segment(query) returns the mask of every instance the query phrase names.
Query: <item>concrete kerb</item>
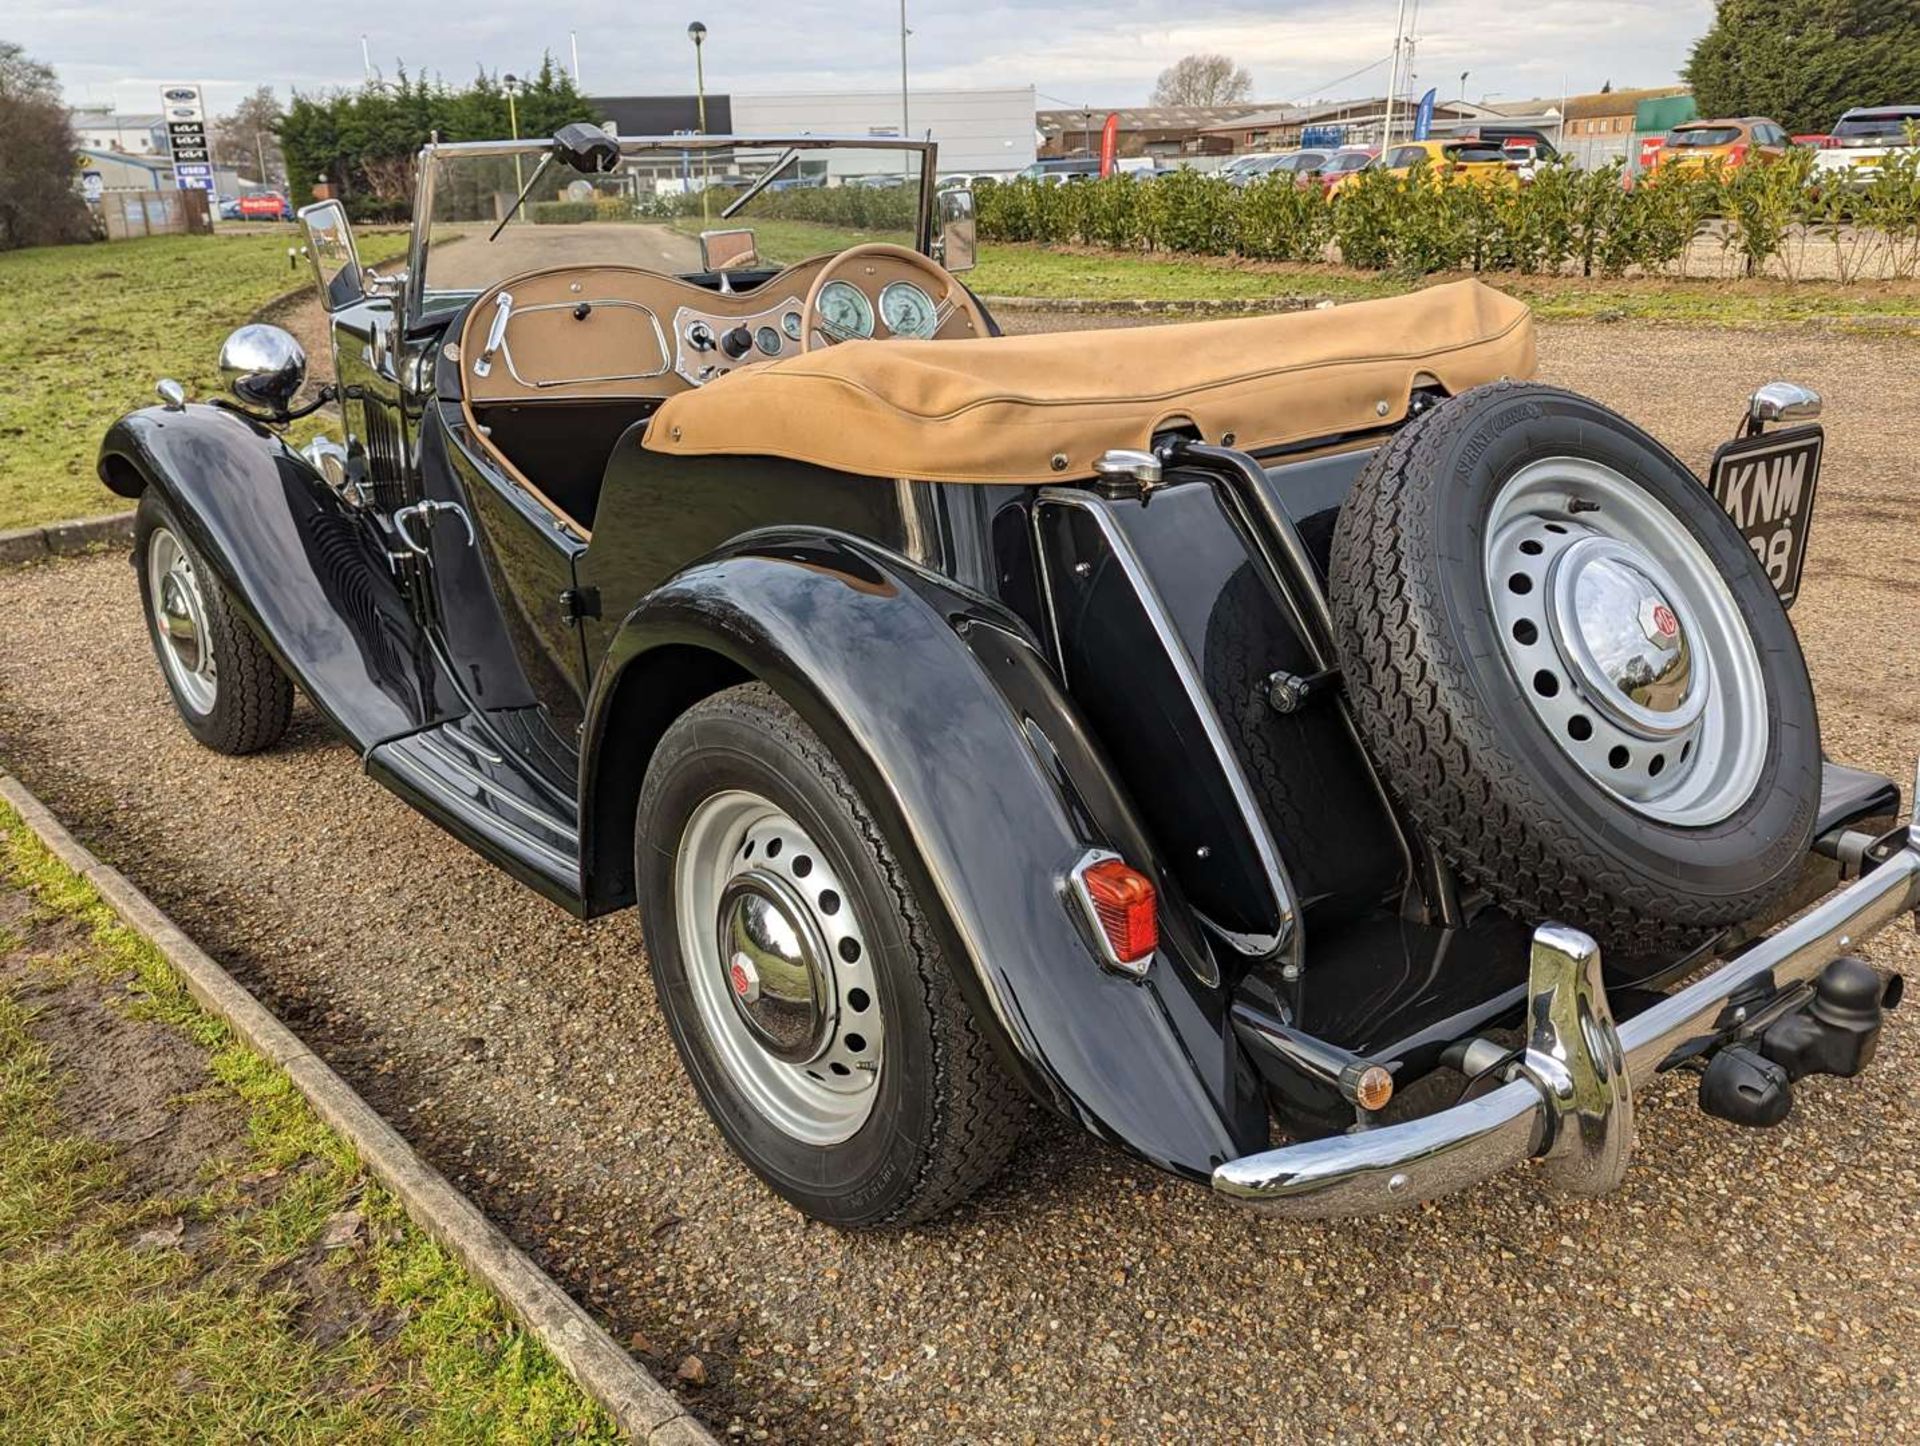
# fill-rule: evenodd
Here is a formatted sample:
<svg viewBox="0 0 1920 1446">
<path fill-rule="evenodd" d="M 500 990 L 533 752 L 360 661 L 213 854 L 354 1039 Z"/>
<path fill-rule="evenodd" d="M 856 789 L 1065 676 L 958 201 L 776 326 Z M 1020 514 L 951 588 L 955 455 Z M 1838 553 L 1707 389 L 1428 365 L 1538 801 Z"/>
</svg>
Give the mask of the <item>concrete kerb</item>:
<svg viewBox="0 0 1920 1446">
<path fill-rule="evenodd" d="M 13 566 L 56 556 L 80 555 L 95 547 L 131 544 L 135 514 L 130 510 L 103 516 L 69 520 L 39 526 L 0 532 L 0 566 Z"/>
<path fill-rule="evenodd" d="M 602 1404 L 628 1436 L 649 1446 L 716 1446 L 715 1438 L 571 1297 L 431 1166 L 364 1099 L 121 874 L 85 849 L 18 779 L 0 775 L 0 793 L 55 856 L 87 880 L 127 925 L 148 940 L 177 972 L 197 1002 L 229 1025 L 240 1039 L 287 1074 L 324 1121 L 348 1140 L 370 1171 L 399 1199 L 411 1218 L 493 1291 L 526 1329 L 548 1349 L 586 1393 Z"/>
</svg>

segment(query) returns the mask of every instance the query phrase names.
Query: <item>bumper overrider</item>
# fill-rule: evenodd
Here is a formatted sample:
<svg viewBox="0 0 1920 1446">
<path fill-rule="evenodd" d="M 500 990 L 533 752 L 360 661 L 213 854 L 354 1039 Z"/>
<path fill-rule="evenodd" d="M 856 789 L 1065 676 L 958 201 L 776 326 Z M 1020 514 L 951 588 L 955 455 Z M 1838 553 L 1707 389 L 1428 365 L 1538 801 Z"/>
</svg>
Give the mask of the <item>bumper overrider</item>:
<svg viewBox="0 0 1920 1446">
<path fill-rule="evenodd" d="M 1551 923 L 1536 928 L 1532 943 L 1524 1045 L 1504 1067 L 1504 1082 L 1425 1117 L 1253 1154 L 1218 1165 L 1211 1178 L 1216 1192 L 1267 1212 L 1298 1218 L 1353 1216 L 1399 1210 L 1470 1185 L 1529 1159 L 1538 1159 L 1550 1183 L 1575 1194 L 1601 1194 L 1621 1183 L 1634 1141 L 1634 1090 L 1668 1069 L 1750 1042 L 1814 997 L 1813 980 L 1884 926 L 1920 908 L 1920 826 L 1914 827 L 1901 847 L 1860 879 L 1730 960 L 1616 1025 L 1608 1004 L 1597 943 L 1577 930 Z"/>
</svg>

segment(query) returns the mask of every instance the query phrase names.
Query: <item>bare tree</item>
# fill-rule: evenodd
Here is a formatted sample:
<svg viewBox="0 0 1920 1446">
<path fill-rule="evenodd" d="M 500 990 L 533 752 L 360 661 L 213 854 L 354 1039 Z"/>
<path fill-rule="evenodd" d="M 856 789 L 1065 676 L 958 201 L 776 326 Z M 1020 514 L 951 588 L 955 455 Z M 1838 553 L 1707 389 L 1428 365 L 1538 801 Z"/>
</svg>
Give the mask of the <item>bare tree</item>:
<svg viewBox="0 0 1920 1446">
<path fill-rule="evenodd" d="M 91 230 L 86 208 L 74 189 L 76 140 L 52 69 L 29 58 L 18 44 L 0 41 L 0 250 L 85 239 Z"/>
<path fill-rule="evenodd" d="M 271 87 L 262 85 L 238 103 L 229 114 L 219 117 L 214 124 L 214 137 L 221 161 L 236 168 L 243 178 L 270 185 L 284 185 L 286 173 L 276 130 L 283 117 L 283 111 Z"/>
<path fill-rule="evenodd" d="M 1152 104 L 1163 106 L 1214 106 L 1246 101 L 1252 92 L 1252 77 L 1246 69 L 1238 66 L 1227 56 L 1215 53 L 1188 54 L 1159 74 L 1151 98 Z"/>
</svg>

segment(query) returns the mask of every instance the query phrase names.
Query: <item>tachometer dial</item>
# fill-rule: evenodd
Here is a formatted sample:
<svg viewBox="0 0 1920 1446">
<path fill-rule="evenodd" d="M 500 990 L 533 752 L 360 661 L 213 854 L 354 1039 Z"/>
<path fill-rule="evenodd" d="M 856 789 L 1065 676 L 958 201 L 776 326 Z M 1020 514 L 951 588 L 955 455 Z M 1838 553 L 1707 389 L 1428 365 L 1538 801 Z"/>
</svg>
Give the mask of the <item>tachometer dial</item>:
<svg viewBox="0 0 1920 1446">
<path fill-rule="evenodd" d="M 817 304 L 821 320 L 833 339 L 864 339 L 873 336 L 875 321 L 872 303 L 858 287 L 843 281 L 832 281 L 823 287 Z"/>
<path fill-rule="evenodd" d="M 912 282 L 896 281 L 889 284 L 879 293 L 879 309 L 881 317 L 891 332 L 900 337 L 931 339 L 937 330 L 938 320 L 934 304 L 926 292 Z"/>
</svg>

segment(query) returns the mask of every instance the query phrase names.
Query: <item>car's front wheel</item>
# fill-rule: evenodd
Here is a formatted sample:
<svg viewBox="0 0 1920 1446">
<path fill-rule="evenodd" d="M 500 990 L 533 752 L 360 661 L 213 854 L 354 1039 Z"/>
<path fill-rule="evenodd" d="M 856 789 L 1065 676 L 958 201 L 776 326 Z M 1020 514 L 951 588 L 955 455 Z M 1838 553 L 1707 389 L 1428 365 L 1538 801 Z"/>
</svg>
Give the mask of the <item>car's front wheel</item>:
<svg viewBox="0 0 1920 1446">
<path fill-rule="evenodd" d="M 636 874 L 643 927 L 658 995 L 681 1057 L 705 1106 L 742 1160 L 804 1213 L 844 1228 L 909 1224 L 933 1217 L 963 1200 L 997 1171 L 1017 1139 L 1027 1106 L 961 998 L 920 905 L 863 801 L 819 737 L 769 688 L 756 684 L 731 689 L 699 703 L 667 730 L 650 763 L 636 818 Z"/>
<path fill-rule="evenodd" d="M 242 756 L 277 743 L 289 724 L 293 699 L 290 681 L 229 600 L 221 581 L 190 546 L 166 503 L 149 488 L 136 512 L 135 559 L 148 629 L 166 684 L 184 724 L 200 743 L 219 752 Z"/>
</svg>

